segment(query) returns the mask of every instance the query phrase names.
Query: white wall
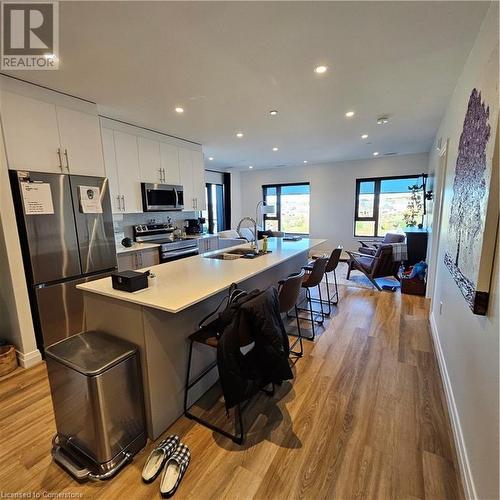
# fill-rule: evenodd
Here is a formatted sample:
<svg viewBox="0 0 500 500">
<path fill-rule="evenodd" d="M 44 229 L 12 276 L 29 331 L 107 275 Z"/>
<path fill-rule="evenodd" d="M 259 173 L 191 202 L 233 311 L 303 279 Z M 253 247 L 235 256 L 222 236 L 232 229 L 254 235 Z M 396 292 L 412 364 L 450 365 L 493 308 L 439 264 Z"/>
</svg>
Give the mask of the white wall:
<svg viewBox="0 0 500 500">
<path fill-rule="evenodd" d="M 41 355 L 37 349 L 28 296 L 14 210 L 10 188 L 7 165 L 3 140 L 0 133 L 0 338 L 4 338 L 16 346 L 19 361 L 22 366 L 29 367 L 41 361 Z"/>
<path fill-rule="evenodd" d="M 231 177 L 231 228 L 235 228 L 242 217 L 242 204 L 241 195 L 242 197 L 241 188 L 241 176 L 240 172 L 236 171 L 230 171 Z"/>
<path fill-rule="evenodd" d="M 480 32 L 462 73 L 436 137 L 436 141 L 449 139 L 449 143 L 446 167 L 441 163 L 435 146 L 431 152 L 429 169 L 437 172 L 436 179 L 444 177 L 444 184 L 435 188 L 444 192 L 443 218 L 439 236 L 435 287 L 432 304 L 431 323 L 453 423 L 467 495 L 473 498 L 488 499 L 499 498 L 499 299 L 499 272 L 498 239 L 496 245 L 496 259 L 491 287 L 490 307 L 486 317 L 473 315 L 443 262 L 444 250 L 451 195 L 451 189 L 459 139 L 470 93 L 482 78 L 494 48 L 498 49 L 499 40 L 498 27 L 498 4 L 493 3 L 484 21 Z M 490 117 L 493 132 L 499 113 Z M 498 101 L 498 86 L 495 94 L 490 95 L 490 102 Z M 498 181 L 491 196 L 498 198 Z M 498 173 L 498 155 L 493 164 Z M 498 51 L 494 59 L 498 65 Z M 444 175 L 440 168 L 446 168 Z"/>
<path fill-rule="evenodd" d="M 241 172 L 241 215 L 254 216 L 257 202 L 262 199 L 262 185 L 276 183 L 310 182 L 311 195 L 310 208 L 310 237 L 328 239 L 328 243 L 324 245 L 325 250 L 341 244 L 347 249 L 356 249 L 360 246 L 353 234 L 355 199 L 355 182 L 357 178 L 427 173 L 428 163 L 428 154 L 406 155 L 351 161 L 291 168 L 279 168 Z"/>
</svg>

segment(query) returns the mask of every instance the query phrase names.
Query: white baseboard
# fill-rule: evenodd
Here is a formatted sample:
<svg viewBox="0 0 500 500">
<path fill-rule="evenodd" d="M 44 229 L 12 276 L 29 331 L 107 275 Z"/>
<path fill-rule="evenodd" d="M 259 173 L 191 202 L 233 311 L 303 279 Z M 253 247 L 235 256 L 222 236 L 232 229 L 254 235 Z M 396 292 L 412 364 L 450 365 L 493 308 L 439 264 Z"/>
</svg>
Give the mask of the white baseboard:
<svg viewBox="0 0 500 500">
<path fill-rule="evenodd" d="M 457 451 L 461 477 L 464 488 L 465 497 L 469 500 L 477 500 L 477 496 L 469 462 L 457 407 L 456 405 L 452 387 L 439 338 L 437 326 L 433 312 L 430 313 L 430 320 L 431 332 L 441 377 L 443 381 L 444 389 L 448 410 L 451 420 L 452 429 L 455 446 Z"/>
<path fill-rule="evenodd" d="M 28 353 L 22 353 L 16 349 L 16 352 L 20 366 L 24 368 L 30 368 L 42 362 L 41 354 L 39 350 L 35 350 Z"/>
</svg>

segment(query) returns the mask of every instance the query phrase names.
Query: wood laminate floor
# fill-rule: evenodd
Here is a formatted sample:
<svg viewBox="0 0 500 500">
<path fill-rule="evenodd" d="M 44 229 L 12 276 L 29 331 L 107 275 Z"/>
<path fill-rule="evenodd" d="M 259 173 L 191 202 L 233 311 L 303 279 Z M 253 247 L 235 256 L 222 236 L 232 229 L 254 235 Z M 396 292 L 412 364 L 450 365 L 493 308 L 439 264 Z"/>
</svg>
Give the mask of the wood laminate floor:
<svg viewBox="0 0 500 500">
<path fill-rule="evenodd" d="M 280 387 L 273 398 L 260 394 L 247 410 L 246 420 L 252 422 L 245 445 L 239 446 L 182 416 L 165 434 L 178 433 L 191 449 L 192 462 L 175 498 L 282 499 L 300 498 L 321 499 L 462 499 L 463 495 L 458 477 L 454 447 L 439 374 L 429 332 L 427 301 L 422 298 L 341 286 L 341 301 L 315 343 L 305 342 L 306 353 L 295 365 L 295 380 Z M 45 366 L 39 366 L 0 380 L 0 492 L 55 492 L 82 493 L 84 498 L 113 499 L 123 498 L 136 499 L 159 498 L 158 482 L 144 486 L 140 480 L 142 466 L 153 445 L 149 443 L 130 465 L 109 482 L 80 484 L 73 481 L 50 459 L 50 446 L 55 427 Z M 206 410 L 220 419 L 226 418 L 219 405 L 215 411 Z"/>
</svg>

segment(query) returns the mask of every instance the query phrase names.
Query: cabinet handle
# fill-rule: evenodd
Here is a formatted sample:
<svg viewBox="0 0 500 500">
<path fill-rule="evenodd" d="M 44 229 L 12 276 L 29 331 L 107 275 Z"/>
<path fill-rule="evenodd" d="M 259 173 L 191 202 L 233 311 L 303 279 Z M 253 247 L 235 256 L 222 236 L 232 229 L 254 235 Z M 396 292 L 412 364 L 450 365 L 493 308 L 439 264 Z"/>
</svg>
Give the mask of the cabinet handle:
<svg viewBox="0 0 500 500">
<path fill-rule="evenodd" d="M 162 174 L 162 170 L 161 168 L 157 170 L 159 170 L 159 176 L 160 182 L 163 182 Z"/>
<path fill-rule="evenodd" d="M 64 153 L 66 160 L 66 167 L 69 172 L 70 169 L 69 164 L 69 160 L 67 148 L 66 150 L 65 148 Z"/>
<path fill-rule="evenodd" d="M 61 150 L 59 147 L 57 150 L 57 153 L 59 161 L 59 168 L 60 168 L 62 172 L 63 170 L 62 159 L 61 154 Z"/>
<path fill-rule="evenodd" d="M 163 182 L 166 183 L 166 172 L 164 167 L 163 170 Z"/>
<path fill-rule="evenodd" d="M 117 204 L 119 205 L 117 205 L 118 211 L 121 211 L 121 208 L 120 195 L 118 195 L 116 196 L 117 200 Z"/>
<path fill-rule="evenodd" d="M 122 210 L 125 211 L 125 199 L 124 195 L 121 195 L 122 203 L 123 201 L 123 206 Z"/>
</svg>

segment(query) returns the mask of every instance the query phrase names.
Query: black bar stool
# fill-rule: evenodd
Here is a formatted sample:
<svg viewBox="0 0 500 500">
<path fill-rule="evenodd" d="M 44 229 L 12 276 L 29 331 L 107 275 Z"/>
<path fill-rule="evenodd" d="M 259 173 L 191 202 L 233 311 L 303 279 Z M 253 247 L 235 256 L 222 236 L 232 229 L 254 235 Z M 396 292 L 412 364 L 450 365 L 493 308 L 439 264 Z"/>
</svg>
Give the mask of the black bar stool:
<svg viewBox="0 0 500 500">
<path fill-rule="evenodd" d="M 196 401 L 188 405 L 189 391 L 197 384 L 217 366 L 217 361 L 215 361 L 208 366 L 197 376 L 191 381 L 191 370 L 193 350 L 194 343 L 198 343 L 217 350 L 219 339 L 221 334 L 219 322 L 216 320 L 209 323 L 205 324 L 207 320 L 215 315 L 225 301 L 227 300 L 228 305 L 242 295 L 244 295 L 248 292 L 238 289 L 234 283 L 230 288 L 228 295 L 219 305 L 217 309 L 200 321 L 198 330 L 188 337 L 189 343 L 189 353 L 184 396 L 184 415 L 188 418 L 194 420 L 204 426 L 227 437 L 238 444 L 242 444 L 245 436 L 242 414 L 252 399 L 252 396 L 246 401 L 235 406 L 234 417 L 235 433 L 233 434 L 198 416 L 190 412 L 190 408 L 196 403 Z M 274 382 L 270 391 L 261 386 L 260 391 L 269 396 L 274 396 Z M 247 345 L 240 344 L 240 350 Z"/>
<path fill-rule="evenodd" d="M 188 418 L 194 420 L 208 428 L 229 438 L 238 444 L 242 444 L 244 437 L 244 432 L 242 414 L 242 409 L 239 403 L 235 408 L 235 433 L 232 434 L 223 429 L 218 427 L 210 422 L 194 414 L 189 411 L 192 405 L 188 406 L 188 398 L 189 390 L 195 386 L 200 381 L 213 369 L 217 367 L 217 361 L 213 362 L 200 374 L 191 381 L 190 376 L 192 360 L 193 346 L 195 342 L 217 349 L 218 342 L 217 333 L 209 327 L 205 327 L 189 336 L 189 354 L 184 397 L 184 415 Z"/>
<path fill-rule="evenodd" d="M 328 257 L 319 257 L 313 261 L 312 265 L 305 266 L 304 268 L 306 272 L 301 286 L 305 289 L 306 297 L 309 307 L 308 309 L 298 308 L 301 311 L 308 311 L 310 315 L 310 318 L 304 317 L 300 317 L 300 318 L 311 322 L 312 333 L 312 337 L 304 337 L 312 341 L 315 339 L 315 323 L 322 326 L 326 315 L 323 309 L 323 303 L 320 285 L 323 279 L 328 261 Z M 318 287 L 319 301 L 322 310 L 319 312 L 313 311 L 312 305 L 311 288 Z M 315 319 L 320 316 L 321 320 Z M 316 312 L 316 316 L 313 314 Z"/>
<path fill-rule="evenodd" d="M 336 273 L 336 269 L 338 266 L 343 248 L 340 244 L 338 247 L 333 250 L 328 260 L 325 270 L 325 277 L 327 292 L 327 301 L 323 301 L 323 306 L 326 302 L 328 305 L 328 312 L 325 314 L 330 317 L 331 313 L 331 305 L 337 305 L 339 300 L 338 287 Z M 332 297 L 330 292 L 329 275 L 333 271 L 334 286 L 335 292 L 334 296 Z M 312 301 L 319 304 L 319 299 L 313 298 L 312 297 Z M 319 256 L 312 256 L 313 260 L 317 260 Z M 312 269 L 311 263 L 307 268 Z M 331 300 L 334 297 L 335 300 Z"/>
<path fill-rule="evenodd" d="M 303 354 L 302 336 L 301 331 L 297 304 L 306 270 L 302 269 L 299 273 L 291 275 L 286 279 L 279 282 L 278 294 L 280 314 L 287 313 L 287 318 L 290 310 L 294 309 L 298 333 L 294 342 L 290 346 L 290 354 L 301 358 Z M 300 349 L 298 352 L 292 349 L 299 343 Z"/>
</svg>

